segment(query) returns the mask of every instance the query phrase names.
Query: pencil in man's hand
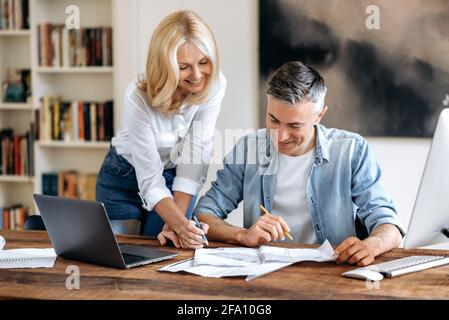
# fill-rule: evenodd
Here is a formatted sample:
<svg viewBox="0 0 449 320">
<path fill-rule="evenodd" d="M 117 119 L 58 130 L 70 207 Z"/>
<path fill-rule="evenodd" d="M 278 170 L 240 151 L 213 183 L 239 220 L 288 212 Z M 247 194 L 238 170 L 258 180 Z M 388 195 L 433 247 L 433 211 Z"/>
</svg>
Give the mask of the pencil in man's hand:
<svg viewBox="0 0 449 320">
<path fill-rule="evenodd" d="M 260 205 L 260 209 L 264 212 L 265 215 L 270 216 L 271 214 L 267 211 L 263 205 Z M 292 236 L 288 233 L 290 232 L 285 232 L 285 235 L 291 240 L 293 240 Z"/>
</svg>

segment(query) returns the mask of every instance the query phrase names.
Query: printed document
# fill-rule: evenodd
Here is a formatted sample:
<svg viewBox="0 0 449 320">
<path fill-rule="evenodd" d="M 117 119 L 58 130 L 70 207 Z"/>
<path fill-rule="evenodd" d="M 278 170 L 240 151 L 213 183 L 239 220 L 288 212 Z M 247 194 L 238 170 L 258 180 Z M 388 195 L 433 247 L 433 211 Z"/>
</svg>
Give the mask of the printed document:
<svg viewBox="0 0 449 320">
<path fill-rule="evenodd" d="M 246 280 L 248 281 L 269 273 L 280 269 L 297 262 L 306 261 L 315 261 L 319 262 L 336 260 L 331 244 L 326 240 L 321 247 L 314 249 L 291 249 L 268 246 L 263 246 L 258 249 L 236 247 L 238 248 L 211 248 L 197 249 L 193 258 L 171 264 L 159 269 L 159 271 L 174 272 L 178 272 L 183 271 L 206 277 L 213 277 L 217 278 L 229 276 L 246 276 Z"/>
</svg>

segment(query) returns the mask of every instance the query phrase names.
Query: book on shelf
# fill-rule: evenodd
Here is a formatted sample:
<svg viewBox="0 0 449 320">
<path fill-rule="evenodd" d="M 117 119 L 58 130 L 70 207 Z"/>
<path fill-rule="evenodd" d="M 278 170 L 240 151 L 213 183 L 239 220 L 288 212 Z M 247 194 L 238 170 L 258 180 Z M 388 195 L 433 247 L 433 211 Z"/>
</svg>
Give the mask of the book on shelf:
<svg viewBox="0 0 449 320">
<path fill-rule="evenodd" d="M 29 0 L 0 0 L 0 30 L 18 30 L 29 29 Z"/>
<path fill-rule="evenodd" d="M 86 101 L 64 101 L 59 97 L 44 96 L 40 100 L 40 108 L 36 112 L 35 119 L 39 119 L 39 126 L 38 140 L 43 141 L 85 142 L 86 141 L 111 141 L 113 134 L 113 101 L 102 101 L 98 102 Z"/>
<path fill-rule="evenodd" d="M 34 148 L 33 150 L 34 138 L 33 129 L 31 128 L 23 135 L 14 135 L 13 129 L 10 128 L 0 129 L 0 175 L 34 176 Z"/>
<path fill-rule="evenodd" d="M 51 67 L 112 66 L 112 27 L 107 27 L 86 28 L 74 29 L 68 29 L 62 24 L 54 24 L 47 22 L 37 25 L 38 37 L 38 56 L 39 66 Z"/>
<path fill-rule="evenodd" d="M 69 198 L 74 198 L 86 200 L 96 200 L 96 195 L 95 191 L 97 174 L 92 174 L 80 173 L 75 170 L 68 170 L 66 171 L 42 173 L 42 194 L 46 195 L 59 196 Z"/>
<path fill-rule="evenodd" d="M 29 215 L 29 207 L 26 207 L 21 204 L 17 204 L 9 207 L 0 208 L 0 229 L 22 230 L 24 226 L 25 220 Z"/>
</svg>

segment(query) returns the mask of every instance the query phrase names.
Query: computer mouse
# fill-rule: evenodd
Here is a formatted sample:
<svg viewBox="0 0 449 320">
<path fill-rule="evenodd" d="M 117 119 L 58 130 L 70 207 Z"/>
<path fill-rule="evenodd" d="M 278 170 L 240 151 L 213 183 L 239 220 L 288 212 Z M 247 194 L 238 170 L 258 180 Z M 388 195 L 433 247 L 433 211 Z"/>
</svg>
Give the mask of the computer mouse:
<svg viewBox="0 0 449 320">
<path fill-rule="evenodd" d="M 365 268 L 360 268 L 352 270 L 346 272 L 341 275 L 349 278 L 353 278 L 363 280 L 379 281 L 383 279 L 384 278 L 382 274 L 378 272 Z"/>
</svg>

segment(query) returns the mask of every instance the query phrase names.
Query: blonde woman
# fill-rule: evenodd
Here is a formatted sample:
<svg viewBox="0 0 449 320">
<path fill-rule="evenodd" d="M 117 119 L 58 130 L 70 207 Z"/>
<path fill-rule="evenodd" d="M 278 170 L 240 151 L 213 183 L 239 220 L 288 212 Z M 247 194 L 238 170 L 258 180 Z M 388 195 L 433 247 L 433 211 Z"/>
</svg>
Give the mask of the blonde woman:
<svg viewBox="0 0 449 320">
<path fill-rule="evenodd" d="M 127 86 L 121 128 L 113 138 L 110 149 L 106 156 L 98 176 L 96 190 L 97 200 L 103 202 L 111 220 L 137 219 L 141 221 L 141 234 L 157 236 L 162 246 L 169 238 L 176 247 L 191 248 L 199 248 L 203 246 L 202 234 L 206 234 L 209 226 L 202 224 L 202 229 L 196 227 L 191 218 L 197 194 L 205 182 L 215 126 L 225 92 L 226 80 L 219 69 L 219 59 L 215 39 L 210 29 L 198 15 L 190 11 L 178 11 L 164 18 L 154 32 L 150 41 L 147 58 L 146 73 L 133 81 Z"/>
</svg>

